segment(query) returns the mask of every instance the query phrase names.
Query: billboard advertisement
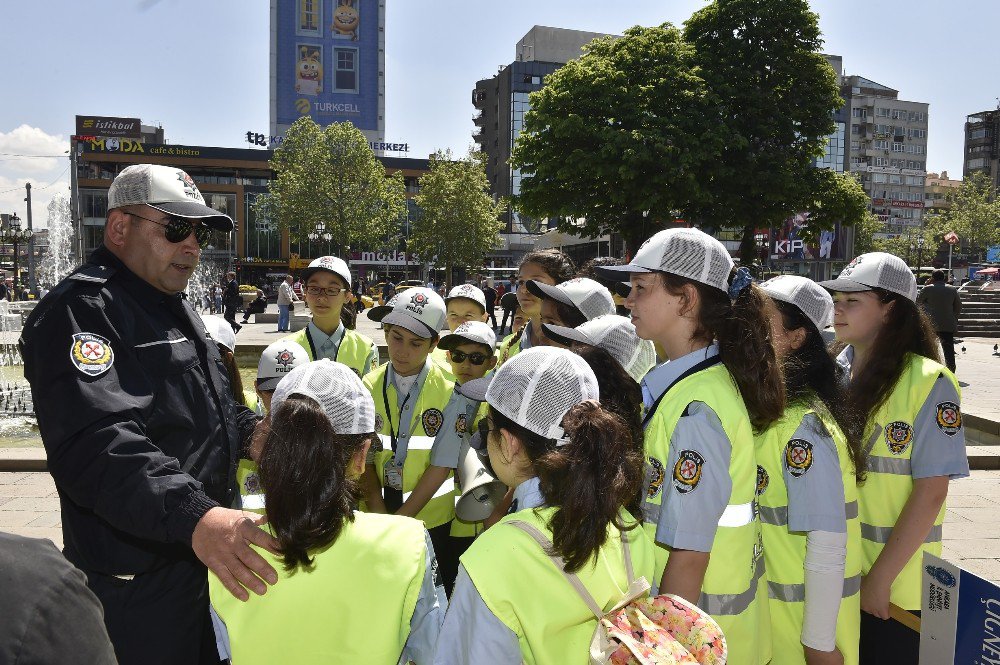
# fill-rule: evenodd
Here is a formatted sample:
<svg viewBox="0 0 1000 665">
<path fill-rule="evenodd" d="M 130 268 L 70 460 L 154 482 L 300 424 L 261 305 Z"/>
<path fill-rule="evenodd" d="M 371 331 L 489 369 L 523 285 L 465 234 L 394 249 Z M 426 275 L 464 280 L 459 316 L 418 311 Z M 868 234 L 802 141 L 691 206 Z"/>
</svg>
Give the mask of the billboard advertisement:
<svg viewBox="0 0 1000 665">
<path fill-rule="evenodd" d="M 772 260 L 790 260 L 794 261 L 815 260 L 843 260 L 846 253 L 845 242 L 839 222 L 829 231 L 821 231 L 818 237 L 811 241 L 806 241 L 802 236 L 802 231 L 808 222 L 809 213 L 800 213 L 788 218 L 781 227 L 771 229 L 770 256 Z"/>
<path fill-rule="evenodd" d="M 280 135 L 298 118 L 308 115 L 323 126 L 336 122 L 349 121 L 362 130 L 374 134 L 383 130 L 384 122 L 379 120 L 384 92 L 384 53 L 380 51 L 384 43 L 384 0 L 272 0 L 272 48 L 271 105 L 272 133 Z"/>
<path fill-rule="evenodd" d="M 76 115 L 76 136 L 121 137 L 139 139 L 141 135 L 141 119 L 135 118 L 92 116 L 86 116 Z"/>
</svg>

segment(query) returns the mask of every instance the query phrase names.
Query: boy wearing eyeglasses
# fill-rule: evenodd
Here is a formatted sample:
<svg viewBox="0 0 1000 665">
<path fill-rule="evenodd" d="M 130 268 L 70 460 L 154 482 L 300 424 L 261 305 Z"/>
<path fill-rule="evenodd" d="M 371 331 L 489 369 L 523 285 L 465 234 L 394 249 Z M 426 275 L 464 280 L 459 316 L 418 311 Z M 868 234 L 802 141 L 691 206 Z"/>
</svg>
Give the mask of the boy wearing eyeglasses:
<svg viewBox="0 0 1000 665">
<path fill-rule="evenodd" d="M 342 320 L 342 313 L 351 285 L 351 274 L 346 262 L 337 257 L 325 256 L 313 260 L 301 273 L 304 299 L 312 314 L 312 320 L 305 328 L 283 338 L 297 343 L 305 349 L 310 361 L 325 358 L 345 364 L 361 378 L 377 365 L 377 348 L 372 340 L 354 330 L 347 329 Z"/>
</svg>

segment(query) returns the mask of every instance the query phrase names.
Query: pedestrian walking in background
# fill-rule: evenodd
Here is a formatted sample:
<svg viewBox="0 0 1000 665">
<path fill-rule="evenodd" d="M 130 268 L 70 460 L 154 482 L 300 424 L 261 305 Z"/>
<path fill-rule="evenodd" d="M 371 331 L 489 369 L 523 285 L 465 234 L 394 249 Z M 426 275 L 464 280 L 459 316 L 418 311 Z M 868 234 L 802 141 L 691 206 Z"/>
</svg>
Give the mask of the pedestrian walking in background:
<svg viewBox="0 0 1000 665">
<path fill-rule="evenodd" d="M 498 292 L 494 287 L 490 286 L 488 282 L 484 282 L 482 290 L 485 296 L 486 310 L 492 326 L 495 330 L 497 326 L 497 321 L 495 312 L 498 296 Z"/>
<path fill-rule="evenodd" d="M 293 275 L 287 274 L 278 289 L 277 303 L 279 314 L 277 332 L 286 332 L 290 330 L 290 310 L 293 303 L 299 300 L 295 293 L 293 286 Z"/>
<path fill-rule="evenodd" d="M 242 300 L 239 290 L 239 286 L 236 280 L 236 273 L 231 271 L 227 273 L 226 277 L 227 283 L 225 289 L 223 298 L 224 312 L 224 317 L 230 324 L 234 332 L 238 332 L 242 326 L 235 321 L 236 312 Z"/>
<path fill-rule="evenodd" d="M 930 285 L 923 288 L 917 296 L 917 302 L 927 313 L 940 341 L 946 365 L 950 371 L 955 372 L 956 368 L 954 339 L 958 324 L 958 319 L 962 306 L 960 293 L 957 288 L 946 283 L 944 271 L 939 269 L 932 273 Z"/>
</svg>

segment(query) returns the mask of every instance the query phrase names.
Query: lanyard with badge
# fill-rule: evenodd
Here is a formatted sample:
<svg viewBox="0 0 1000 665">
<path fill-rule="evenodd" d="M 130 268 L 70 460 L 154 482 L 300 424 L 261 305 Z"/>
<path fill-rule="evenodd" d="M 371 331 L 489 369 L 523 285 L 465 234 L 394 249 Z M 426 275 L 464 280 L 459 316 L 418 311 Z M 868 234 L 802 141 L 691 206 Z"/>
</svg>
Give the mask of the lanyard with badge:
<svg viewBox="0 0 1000 665">
<path fill-rule="evenodd" d="M 306 332 L 306 336 L 312 353 L 312 357 L 315 361 L 320 359 L 318 354 L 313 339 L 307 327 Z M 339 351 L 343 341 L 343 337 L 346 335 L 346 331 L 341 337 L 341 341 L 337 344 L 334 355 L 331 359 L 332 361 L 336 362 L 339 355 Z"/>
<path fill-rule="evenodd" d="M 399 491 L 402 491 L 402 471 L 403 461 L 398 459 L 396 454 L 397 448 L 397 438 L 395 429 L 393 425 L 387 392 L 389 377 L 387 372 L 382 384 L 382 391 L 384 407 L 390 430 L 390 443 L 393 454 L 387 462 L 384 468 L 385 485 Z M 404 408 L 411 396 L 413 385 L 399 406 L 400 420 L 400 431 L 402 431 L 402 421 Z"/>
</svg>

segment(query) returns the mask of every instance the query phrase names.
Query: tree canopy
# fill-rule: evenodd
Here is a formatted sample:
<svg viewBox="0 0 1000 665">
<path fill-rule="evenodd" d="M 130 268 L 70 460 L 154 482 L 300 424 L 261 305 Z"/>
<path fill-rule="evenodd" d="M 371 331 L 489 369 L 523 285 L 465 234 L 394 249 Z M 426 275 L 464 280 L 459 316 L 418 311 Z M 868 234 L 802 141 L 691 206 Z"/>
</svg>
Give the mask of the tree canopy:
<svg viewBox="0 0 1000 665">
<path fill-rule="evenodd" d="M 430 170 L 420 178 L 420 191 L 415 200 L 421 211 L 413 224 L 408 249 L 422 257 L 437 256 L 438 264 L 447 267 L 450 281 L 451 268 L 457 266 L 479 267 L 482 263 L 484 255 L 500 246 L 499 232 L 503 226 L 500 216 L 506 208 L 506 202 L 495 202 L 487 192 L 488 182 L 481 153 L 471 152 L 463 159 L 455 159 L 450 151 L 439 151 L 430 157 Z"/>
<path fill-rule="evenodd" d="M 271 161 L 276 177 L 269 185 L 269 193 L 259 199 L 258 210 L 288 231 L 293 241 L 305 242 L 309 233 L 321 223 L 330 234 L 339 254 L 347 246 L 375 246 L 396 228 L 406 211 L 405 190 L 401 173 L 387 178 L 385 168 L 375 156 L 362 132 L 348 122 L 334 123 L 323 128 L 305 115 L 290 127 L 282 143 L 275 151 Z"/>
</svg>

